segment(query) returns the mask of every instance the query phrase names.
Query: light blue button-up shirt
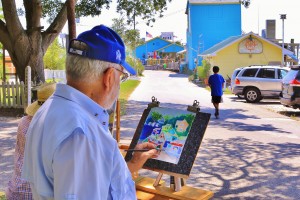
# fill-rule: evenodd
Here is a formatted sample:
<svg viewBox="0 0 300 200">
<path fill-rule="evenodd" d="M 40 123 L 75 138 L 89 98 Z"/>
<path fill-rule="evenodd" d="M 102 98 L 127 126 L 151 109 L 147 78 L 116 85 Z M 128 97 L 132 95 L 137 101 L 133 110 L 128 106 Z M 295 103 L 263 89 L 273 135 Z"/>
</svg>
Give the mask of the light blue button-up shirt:
<svg viewBox="0 0 300 200">
<path fill-rule="evenodd" d="M 28 130 L 25 151 L 25 156 L 22 177 L 30 182 L 35 200 L 42 199 L 48 199 L 96 200 L 118 199 L 123 200 L 129 199 L 131 200 L 136 199 L 136 194 L 134 182 L 132 181 L 131 174 L 124 159 L 119 150 L 117 143 L 110 134 L 108 127 L 108 115 L 106 111 L 85 95 L 77 90 L 67 85 L 61 84 L 57 84 L 56 91 L 41 107 L 35 115 Z"/>
</svg>

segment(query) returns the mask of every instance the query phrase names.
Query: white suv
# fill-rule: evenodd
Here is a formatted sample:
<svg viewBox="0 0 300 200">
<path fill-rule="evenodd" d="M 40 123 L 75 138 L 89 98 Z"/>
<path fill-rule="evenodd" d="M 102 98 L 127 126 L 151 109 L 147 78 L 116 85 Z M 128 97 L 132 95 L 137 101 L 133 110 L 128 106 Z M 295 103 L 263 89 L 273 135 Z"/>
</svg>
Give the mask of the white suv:
<svg viewBox="0 0 300 200">
<path fill-rule="evenodd" d="M 276 66 L 250 66 L 248 67 L 244 67 L 239 73 L 235 79 L 235 84 L 232 92 L 236 95 L 244 95 L 245 101 L 252 103 L 259 102 L 263 98 L 279 98 L 281 90 L 281 83 L 283 78 L 287 73 L 289 69 L 284 67 Z"/>
</svg>

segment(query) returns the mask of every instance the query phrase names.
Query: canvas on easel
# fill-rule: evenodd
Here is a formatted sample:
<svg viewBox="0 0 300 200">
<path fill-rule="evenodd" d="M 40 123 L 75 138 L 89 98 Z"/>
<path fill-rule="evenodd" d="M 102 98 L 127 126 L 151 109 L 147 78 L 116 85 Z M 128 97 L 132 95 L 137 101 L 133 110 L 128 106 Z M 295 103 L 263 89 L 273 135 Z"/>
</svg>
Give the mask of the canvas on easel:
<svg viewBox="0 0 300 200">
<path fill-rule="evenodd" d="M 210 114 L 201 112 L 200 111 L 192 112 L 188 110 L 184 110 L 154 106 L 154 107 L 149 106 L 144 111 L 129 148 L 133 149 L 138 143 L 149 142 L 154 144 L 160 148 L 160 153 L 158 157 L 153 159 L 149 159 L 144 165 L 143 168 L 178 177 L 187 178 L 189 175 L 201 143 L 210 118 Z M 130 160 L 132 156 L 132 152 L 127 152 L 125 159 L 126 161 Z"/>
</svg>

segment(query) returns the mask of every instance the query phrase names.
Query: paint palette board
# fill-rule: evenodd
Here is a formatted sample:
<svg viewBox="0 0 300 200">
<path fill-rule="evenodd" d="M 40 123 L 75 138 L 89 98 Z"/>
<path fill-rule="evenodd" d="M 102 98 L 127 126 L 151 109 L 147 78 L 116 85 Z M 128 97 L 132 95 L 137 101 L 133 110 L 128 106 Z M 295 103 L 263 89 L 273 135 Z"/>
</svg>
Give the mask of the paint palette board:
<svg viewBox="0 0 300 200">
<path fill-rule="evenodd" d="M 158 158 L 150 159 L 144 164 L 143 168 L 178 177 L 187 178 L 189 175 L 196 157 L 210 118 L 210 114 L 201 112 L 192 112 L 183 110 L 159 107 L 154 107 L 145 109 L 142 116 L 132 140 L 129 148 L 133 149 L 138 143 L 149 142 L 154 144 L 161 149 Z M 125 158 L 126 162 L 132 158 L 132 152 L 127 152 Z"/>
</svg>

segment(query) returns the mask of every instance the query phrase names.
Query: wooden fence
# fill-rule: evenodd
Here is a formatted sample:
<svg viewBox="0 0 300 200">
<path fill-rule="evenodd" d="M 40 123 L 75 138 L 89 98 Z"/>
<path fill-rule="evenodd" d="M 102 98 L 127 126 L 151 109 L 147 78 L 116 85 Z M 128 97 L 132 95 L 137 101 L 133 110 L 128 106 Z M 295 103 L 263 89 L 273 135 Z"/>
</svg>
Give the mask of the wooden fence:
<svg viewBox="0 0 300 200">
<path fill-rule="evenodd" d="M 2 84 L 0 84 L 0 108 L 24 108 L 25 99 L 24 90 L 24 84 L 22 81 L 21 83 L 15 82 L 17 83 L 11 82 L 12 83 L 6 82 L 2 82 Z"/>
</svg>

